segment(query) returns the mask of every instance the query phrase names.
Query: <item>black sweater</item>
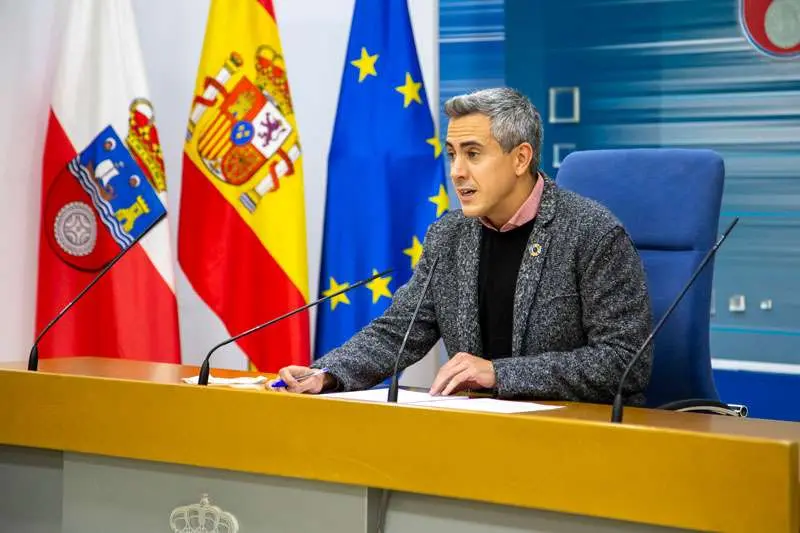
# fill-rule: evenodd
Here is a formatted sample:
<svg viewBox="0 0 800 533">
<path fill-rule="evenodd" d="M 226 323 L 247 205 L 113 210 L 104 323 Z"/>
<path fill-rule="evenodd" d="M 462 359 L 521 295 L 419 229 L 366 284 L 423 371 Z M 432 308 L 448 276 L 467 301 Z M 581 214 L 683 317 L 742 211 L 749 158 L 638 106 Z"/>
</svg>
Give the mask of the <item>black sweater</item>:
<svg viewBox="0 0 800 533">
<path fill-rule="evenodd" d="M 483 357 L 487 359 L 496 359 L 510 357 L 512 349 L 513 318 L 514 298 L 519 269 L 534 222 L 532 221 L 506 232 L 499 232 L 483 226 L 482 233 L 478 281 L 479 301 L 479 317 L 483 348 Z"/>
</svg>

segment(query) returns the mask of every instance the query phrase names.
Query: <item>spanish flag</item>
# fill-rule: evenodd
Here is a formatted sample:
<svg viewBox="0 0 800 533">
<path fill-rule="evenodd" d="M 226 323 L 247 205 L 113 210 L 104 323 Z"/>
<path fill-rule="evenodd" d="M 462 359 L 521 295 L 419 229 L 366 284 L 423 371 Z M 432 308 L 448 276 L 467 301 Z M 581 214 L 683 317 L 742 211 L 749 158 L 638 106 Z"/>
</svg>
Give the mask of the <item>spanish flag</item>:
<svg viewBox="0 0 800 533">
<path fill-rule="evenodd" d="M 185 139 L 178 242 L 179 263 L 196 292 L 234 335 L 307 303 L 308 284 L 302 152 L 272 0 L 212 0 Z M 237 342 L 259 371 L 273 372 L 288 364 L 309 364 L 309 317 L 305 311 Z"/>
</svg>

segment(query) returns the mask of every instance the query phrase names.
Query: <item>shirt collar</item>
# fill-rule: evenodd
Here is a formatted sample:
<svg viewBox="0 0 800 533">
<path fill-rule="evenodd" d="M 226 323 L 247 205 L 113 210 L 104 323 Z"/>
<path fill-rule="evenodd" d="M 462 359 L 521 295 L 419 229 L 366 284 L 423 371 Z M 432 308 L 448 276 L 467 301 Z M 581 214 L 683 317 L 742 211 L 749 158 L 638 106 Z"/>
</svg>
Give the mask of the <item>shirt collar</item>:
<svg viewBox="0 0 800 533">
<path fill-rule="evenodd" d="M 519 227 L 529 222 L 535 218 L 539 210 L 544 187 L 544 177 L 537 173 L 536 183 L 531 193 L 512 217 L 499 229 L 499 232 L 505 232 Z M 480 222 L 485 226 L 493 230 L 498 231 L 485 217 L 479 217 Z"/>
</svg>

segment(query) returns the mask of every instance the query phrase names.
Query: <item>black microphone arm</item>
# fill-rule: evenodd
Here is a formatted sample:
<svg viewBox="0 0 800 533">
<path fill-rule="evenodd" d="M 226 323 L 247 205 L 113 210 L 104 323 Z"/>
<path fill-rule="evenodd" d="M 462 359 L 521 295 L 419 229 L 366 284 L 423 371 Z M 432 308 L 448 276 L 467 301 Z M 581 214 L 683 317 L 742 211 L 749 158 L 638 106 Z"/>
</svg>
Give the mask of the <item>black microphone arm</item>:
<svg viewBox="0 0 800 533">
<path fill-rule="evenodd" d="M 714 256 L 721 245 L 738 221 L 740 217 L 735 217 L 715 244 L 707 253 L 701 262 L 695 270 L 691 278 L 664 314 L 645 341 L 628 364 L 620 380 L 618 389 L 613 404 L 611 422 L 616 423 L 621 423 L 623 415 L 623 388 L 629 374 L 638 359 L 650 344 L 655 336 L 660 330 L 667 319 L 680 302 L 710 259 Z"/>
<path fill-rule="evenodd" d="M 412 315 L 409 325 L 397 354 L 394 366 L 391 383 L 388 392 L 387 402 L 394 403 L 398 401 L 399 388 L 398 379 L 398 368 L 400 359 L 422 303 L 425 297 L 435 269 L 439 256 L 437 255 L 434 259 L 432 265 L 416 307 Z"/>
<path fill-rule="evenodd" d="M 198 385 L 207 386 L 210 375 L 210 359 L 212 354 L 218 349 L 239 339 L 315 306 L 341 294 L 366 284 L 374 280 L 385 276 L 393 271 L 393 269 L 388 269 L 365 279 L 360 281 L 343 289 L 295 309 L 285 314 L 270 320 L 247 330 L 225 340 L 214 346 L 206 355 L 201 366 L 198 378 Z"/>
<path fill-rule="evenodd" d="M 44 336 L 61 318 L 66 312 L 85 295 L 119 260 L 159 223 L 163 219 L 167 216 L 165 211 L 150 225 L 150 227 L 135 239 L 130 246 L 124 248 L 104 267 L 101 270 L 93 280 L 51 320 L 39 334 L 36 338 L 29 355 L 28 366 L 28 371 L 37 371 L 39 359 L 38 345 Z"/>
</svg>

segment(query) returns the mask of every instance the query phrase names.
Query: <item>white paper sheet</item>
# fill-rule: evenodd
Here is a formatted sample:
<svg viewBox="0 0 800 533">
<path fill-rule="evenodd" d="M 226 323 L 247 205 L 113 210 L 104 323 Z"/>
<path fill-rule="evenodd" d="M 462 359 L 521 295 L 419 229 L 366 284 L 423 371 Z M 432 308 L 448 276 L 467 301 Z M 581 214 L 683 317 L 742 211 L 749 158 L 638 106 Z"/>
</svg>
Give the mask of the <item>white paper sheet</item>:
<svg viewBox="0 0 800 533">
<path fill-rule="evenodd" d="M 361 391 L 357 391 L 337 393 L 330 393 L 322 395 L 322 397 L 344 399 L 361 401 L 386 402 L 388 394 L 388 388 L 381 389 L 373 389 Z M 433 396 L 427 393 L 400 389 L 398 392 L 398 403 L 405 404 L 432 401 L 444 398 L 440 396 Z M 455 396 L 446 398 L 454 402 L 468 400 L 468 396 Z"/>
<path fill-rule="evenodd" d="M 501 413 L 509 414 L 514 413 L 544 411 L 562 408 L 562 406 L 556 406 L 494 399 L 490 398 L 470 398 L 466 396 L 433 396 L 427 393 L 400 389 L 398 396 L 398 403 L 409 405 L 448 409 L 460 409 L 478 412 Z M 386 403 L 387 399 L 388 388 L 349 392 L 324 394 L 323 397 Z"/>
<path fill-rule="evenodd" d="M 456 401 L 452 398 L 441 398 L 440 396 L 438 400 L 428 401 L 414 402 L 413 406 L 420 406 L 447 409 L 456 409 L 482 412 L 510 414 L 514 413 L 544 411 L 558 409 L 562 408 L 563 406 L 546 405 L 533 403 L 502 400 L 487 398 L 473 398 L 466 401 Z"/>
<path fill-rule="evenodd" d="M 251 386 L 266 383 L 267 379 L 265 376 L 228 378 L 223 378 L 211 376 L 210 375 L 208 385 L 231 386 Z M 197 384 L 200 376 L 194 376 L 189 378 L 183 378 L 182 381 L 191 384 Z"/>
</svg>

